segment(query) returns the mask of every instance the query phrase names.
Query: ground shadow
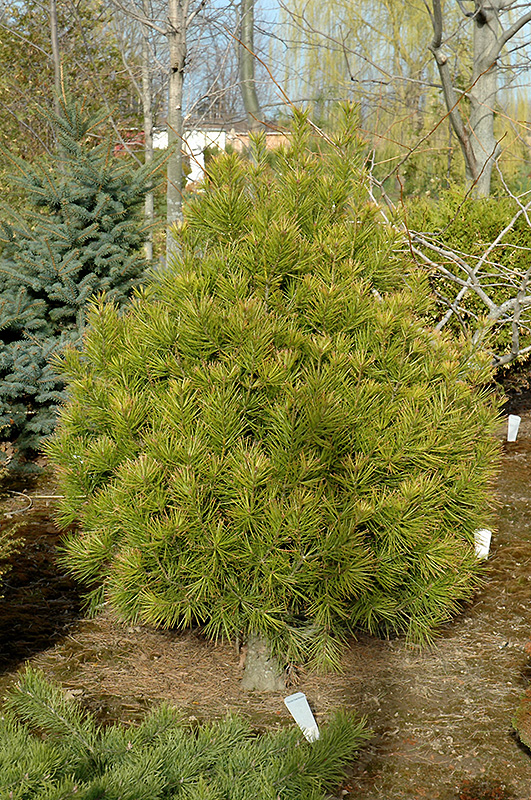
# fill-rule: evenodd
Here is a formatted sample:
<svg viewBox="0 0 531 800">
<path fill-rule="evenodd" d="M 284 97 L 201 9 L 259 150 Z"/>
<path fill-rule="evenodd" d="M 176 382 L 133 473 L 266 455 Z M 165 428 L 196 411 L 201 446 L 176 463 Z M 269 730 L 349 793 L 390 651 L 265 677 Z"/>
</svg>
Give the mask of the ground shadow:
<svg viewBox="0 0 531 800">
<path fill-rule="evenodd" d="M 76 584 L 57 563 L 58 549 L 62 535 L 50 519 L 50 507 L 23 511 L 32 502 L 28 499 L 35 491 L 36 483 L 26 481 L 24 496 L 13 489 L 14 483 L 2 489 L 2 500 L 0 530 L 11 529 L 19 545 L 17 552 L 11 557 L 0 588 L 1 597 L 0 602 L 0 673 L 12 669 L 28 658 L 58 642 L 65 634 L 70 626 L 80 615 L 80 598 Z"/>
</svg>

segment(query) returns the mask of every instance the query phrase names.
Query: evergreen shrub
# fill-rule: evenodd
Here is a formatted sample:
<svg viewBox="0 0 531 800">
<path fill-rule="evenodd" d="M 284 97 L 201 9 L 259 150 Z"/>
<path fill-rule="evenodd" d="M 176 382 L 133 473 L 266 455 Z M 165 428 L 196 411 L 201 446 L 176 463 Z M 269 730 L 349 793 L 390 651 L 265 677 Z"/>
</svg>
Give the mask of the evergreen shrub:
<svg viewBox="0 0 531 800">
<path fill-rule="evenodd" d="M 403 255 L 403 241 L 377 219 L 377 209 L 366 201 L 361 145 L 349 113 L 332 144 L 320 140 L 309 150 L 310 129 L 303 118 L 296 118 L 289 148 L 279 151 L 269 166 L 263 140 L 258 137 L 251 162 L 232 154 L 212 161 L 203 192 L 186 207 L 178 260 L 142 290 L 122 317 L 111 304 L 100 302 L 93 310 L 82 351 L 69 350 L 63 363 L 70 399 L 47 451 L 59 470 L 61 523 L 80 522 L 80 530 L 66 540 L 64 560 L 76 577 L 92 586 L 87 599 L 93 611 L 107 601 L 126 618 L 168 627 L 203 625 L 206 635 L 233 637 L 252 633 L 264 636 L 288 659 L 307 657 L 317 665 L 337 664 L 342 637 L 359 628 L 380 634 L 404 633 L 422 643 L 477 590 L 481 569 L 474 554 L 473 531 L 490 523 L 491 483 L 498 449 L 492 433 L 497 420 L 496 400 L 482 387 L 490 372 L 478 353 L 425 327 L 432 301 L 424 278 Z"/>
<path fill-rule="evenodd" d="M 70 800 L 157 800 L 161 798 L 191 800 L 321 800 L 337 787 L 360 747 L 369 736 L 365 723 L 338 712 L 321 729 L 321 738 L 312 744 L 307 743 L 298 729 L 291 728 L 258 736 L 244 720 L 233 716 L 191 729 L 175 709 L 165 706 L 154 709 L 137 727 L 114 724 L 103 728 L 72 699 L 68 699 L 60 688 L 46 682 L 40 673 L 28 670 L 8 696 L 0 721 L 0 796 L 17 800 Z"/>
<path fill-rule="evenodd" d="M 471 196 L 464 198 L 462 190 L 454 188 L 442 194 L 438 199 L 419 198 L 407 205 L 407 223 L 412 230 L 419 231 L 435 244 L 455 252 L 473 267 L 519 211 L 521 207 L 512 197 L 495 197 L 476 199 Z M 528 214 L 521 214 L 513 226 L 493 249 L 477 274 L 478 280 L 497 305 L 516 297 L 520 282 L 531 267 L 531 228 Z M 469 291 L 460 302 L 461 312 L 459 317 L 455 314 L 449 324 L 456 332 L 464 327 L 470 337 L 484 324 L 488 309 L 474 291 Z M 488 347 L 500 356 L 511 349 L 512 330 L 505 314 L 489 330 Z M 440 317 L 448 308 L 447 298 L 452 302 L 461 287 L 439 275 L 433 275 L 431 284 L 445 300 L 440 303 Z M 524 308 L 520 318 L 520 349 L 531 347 L 530 312 Z M 456 267 L 427 248 L 426 255 L 455 272 Z M 466 276 L 463 271 L 459 276 L 465 280 Z"/>
<path fill-rule="evenodd" d="M 85 307 L 90 298 L 103 291 L 120 306 L 126 301 L 132 288 L 138 285 L 147 265 L 141 250 L 145 236 L 139 214 L 153 167 L 132 168 L 128 158 L 114 158 L 112 137 L 102 137 L 103 115 L 87 115 L 79 104 L 68 97 L 61 99 L 61 115 L 42 110 L 57 135 L 57 151 L 48 161 L 32 164 L 6 154 L 16 171 L 12 181 L 27 198 L 24 214 L 3 207 L 3 249 L 0 261 L 0 433 L 4 440 L 17 440 L 18 451 L 30 455 L 39 449 L 41 438 L 53 431 L 57 407 L 65 398 L 64 387 L 50 363 L 51 358 L 67 343 L 79 340 L 84 325 Z"/>
</svg>

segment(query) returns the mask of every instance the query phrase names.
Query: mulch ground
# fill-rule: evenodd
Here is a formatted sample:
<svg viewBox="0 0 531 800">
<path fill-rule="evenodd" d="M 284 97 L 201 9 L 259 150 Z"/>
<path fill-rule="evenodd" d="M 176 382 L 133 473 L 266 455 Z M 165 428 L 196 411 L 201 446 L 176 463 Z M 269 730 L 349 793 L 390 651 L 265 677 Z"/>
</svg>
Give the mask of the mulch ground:
<svg viewBox="0 0 531 800">
<path fill-rule="evenodd" d="M 531 680 L 531 661 L 526 649 L 530 636 L 531 550 L 531 415 L 525 413 L 517 444 L 504 446 L 503 467 L 498 486 L 500 504 L 498 528 L 493 537 L 488 585 L 458 618 L 444 626 L 434 646 L 423 650 L 407 647 L 402 640 L 381 641 L 362 634 L 345 651 L 342 674 L 324 675 L 307 674 L 302 668 L 291 673 L 291 691 L 304 690 L 321 725 L 331 710 L 341 707 L 367 717 L 375 734 L 356 761 L 342 793 L 363 800 L 417 800 L 531 800 L 531 757 L 518 740 L 510 723 Z M 153 704 L 163 701 L 179 707 L 188 718 L 201 720 L 223 715 L 229 710 L 247 715 L 257 729 L 293 724 L 280 695 L 241 691 L 241 657 L 234 644 L 207 642 L 199 632 L 180 633 L 124 624 L 108 612 L 92 620 L 82 618 L 78 588 L 56 563 L 60 535 L 52 521 L 54 501 L 45 496 L 56 494 L 52 479 L 45 473 L 32 485 L 5 488 L 0 510 L 2 527 L 16 525 L 24 544 L 5 579 L 4 598 L 0 606 L 0 696 L 16 678 L 27 662 L 61 683 L 103 722 L 119 719 L 134 724 Z"/>
</svg>

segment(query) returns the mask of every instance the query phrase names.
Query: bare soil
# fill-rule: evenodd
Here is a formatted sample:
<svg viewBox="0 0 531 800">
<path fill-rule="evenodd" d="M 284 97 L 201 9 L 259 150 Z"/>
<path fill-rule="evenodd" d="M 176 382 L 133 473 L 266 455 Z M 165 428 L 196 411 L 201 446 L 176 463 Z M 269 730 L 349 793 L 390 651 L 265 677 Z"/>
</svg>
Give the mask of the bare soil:
<svg viewBox="0 0 531 800">
<path fill-rule="evenodd" d="M 531 756 L 515 735 L 511 721 L 531 680 L 531 662 L 525 648 L 531 636 L 531 413 L 525 413 L 516 444 L 505 443 L 498 488 L 499 498 L 498 528 L 493 537 L 488 582 L 476 599 L 453 621 L 444 626 L 434 646 L 422 650 L 406 646 L 403 640 L 383 641 L 363 635 L 352 641 L 343 658 L 343 674 L 324 675 L 306 674 L 303 669 L 291 673 L 293 691 L 304 690 L 320 723 L 334 709 L 342 706 L 367 717 L 374 734 L 355 764 L 341 794 L 363 800 L 531 800 Z M 234 644 L 205 642 L 199 632 L 183 634 L 124 624 L 108 613 L 91 620 L 82 618 L 76 586 L 57 565 L 56 556 L 60 535 L 52 523 L 53 500 L 37 496 L 55 494 L 52 478 L 45 473 L 34 485 L 6 487 L 0 506 L 2 526 L 16 525 L 25 543 L 4 583 L 4 599 L 0 605 L 0 698 L 27 662 L 59 681 L 103 722 L 118 719 L 133 723 L 153 704 L 163 700 L 181 708 L 189 718 L 201 720 L 225 714 L 230 708 L 250 718 L 257 729 L 293 724 L 280 695 L 240 691 L 241 660 Z M 15 490 L 34 498 L 30 509 L 21 512 L 30 502 L 20 494 L 8 494 Z"/>
</svg>

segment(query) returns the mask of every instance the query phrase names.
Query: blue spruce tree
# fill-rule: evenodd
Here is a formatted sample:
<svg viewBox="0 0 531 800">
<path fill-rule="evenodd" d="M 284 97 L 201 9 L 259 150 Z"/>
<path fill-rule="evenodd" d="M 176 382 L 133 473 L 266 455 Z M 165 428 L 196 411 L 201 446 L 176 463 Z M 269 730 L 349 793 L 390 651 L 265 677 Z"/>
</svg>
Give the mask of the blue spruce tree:
<svg viewBox="0 0 531 800">
<path fill-rule="evenodd" d="M 64 397 L 63 382 L 56 376 L 51 359 L 68 342 L 78 342 L 83 331 L 85 308 L 90 298 L 103 292 L 120 306 L 126 301 L 132 289 L 139 283 L 147 265 L 142 253 L 145 232 L 139 211 L 156 166 L 150 165 L 133 168 L 128 158 L 114 156 L 112 139 L 101 136 L 105 115 L 88 115 L 79 104 L 66 96 L 61 99 L 60 114 L 43 111 L 55 131 L 57 150 L 47 163 L 32 164 L 6 154 L 17 171 L 12 180 L 24 193 L 26 200 L 23 214 L 6 207 L 0 237 L 3 247 L 0 263 L 0 438 L 16 441 L 18 453 L 27 456 L 38 450 L 42 437 L 53 431 L 57 407 Z"/>
</svg>

